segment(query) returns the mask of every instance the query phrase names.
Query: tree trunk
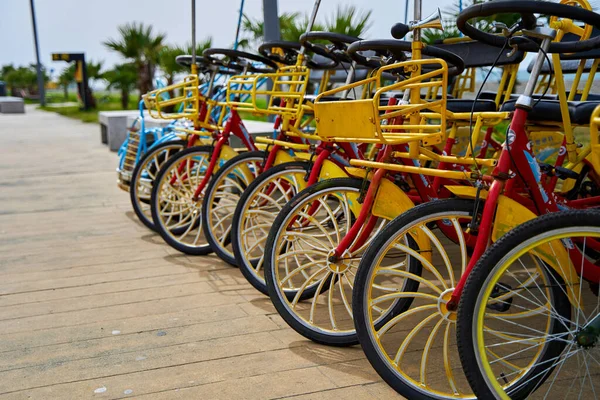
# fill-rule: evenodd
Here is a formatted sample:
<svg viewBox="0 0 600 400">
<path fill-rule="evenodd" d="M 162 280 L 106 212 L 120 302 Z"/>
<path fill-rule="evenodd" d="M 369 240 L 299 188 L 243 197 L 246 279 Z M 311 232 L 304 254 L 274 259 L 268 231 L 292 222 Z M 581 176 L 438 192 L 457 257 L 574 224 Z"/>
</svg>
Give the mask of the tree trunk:
<svg viewBox="0 0 600 400">
<path fill-rule="evenodd" d="M 140 92 L 140 97 L 149 92 L 153 89 L 152 81 L 154 73 L 154 68 L 153 64 L 148 62 L 148 63 L 138 65 L 138 85 Z"/>
<path fill-rule="evenodd" d="M 68 100 L 68 84 L 64 84 L 63 86 L 64 96 L 64 100 Z"/>
<path fill-rule="evenodd" d="M 123 109 L 127 110 L 129 105 L 129 88 L 122 88 L 121 91 L 121 105 Z"/>
</svg>

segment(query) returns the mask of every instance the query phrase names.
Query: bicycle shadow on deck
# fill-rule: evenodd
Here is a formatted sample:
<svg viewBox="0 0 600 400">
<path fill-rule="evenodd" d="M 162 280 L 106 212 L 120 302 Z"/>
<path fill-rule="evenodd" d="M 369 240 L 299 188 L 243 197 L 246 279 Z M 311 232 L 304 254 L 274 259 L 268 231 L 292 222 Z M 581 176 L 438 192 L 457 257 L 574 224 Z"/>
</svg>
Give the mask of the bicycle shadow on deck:
<svg viewBox="0 0 600 400">
<path fill-rule="evenodd" d="M 306 339 L 300 339 L 289 344 L 289 349 L 296 355 L 323 368 L 326 375 L 337 382 L 341 381 L 345 384 L 359 383 L 364 384 L 379 382 L 381 379 L 366 359 L 359 345 L 347 347 L 335 347 L 318 344 Z"/>
</svg>

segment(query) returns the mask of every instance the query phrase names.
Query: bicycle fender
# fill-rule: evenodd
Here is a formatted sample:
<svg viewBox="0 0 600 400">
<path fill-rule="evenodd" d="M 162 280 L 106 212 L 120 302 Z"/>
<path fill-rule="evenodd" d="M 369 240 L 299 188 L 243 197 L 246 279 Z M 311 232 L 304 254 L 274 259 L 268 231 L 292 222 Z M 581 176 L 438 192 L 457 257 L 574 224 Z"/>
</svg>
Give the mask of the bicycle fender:
<svg viewBox="0 0 600 400">
<path fill-rule="evenodd" d="M 323 164 L 320 171 L 319 177 L 319 181 L 328 179 L 337 178 L 345 178 L 349 176 L 343 169 L 333 162 L 329 160 L 324 160 Z"/>
<path fill-rule="evenodd" d="M 299 161 L 310 161 L 312 157 L 312 154 L 307 152 L 298 152 L 294 154 L 294 160 Z"/>
<path fill-rule="evenodd" d="M 531 252 L 541 259 L 560 275 L 566 284 L 568 289 L 568 297 L 572 304 L 577 304 L 575 295 L 573 288 L 579 282 L 579 278 L 570 260 L 568 253 L 563 244 L 559 241 L 553 245 L 546 244 Z M 516 201 L 503 195 L 499 195 L 498 202 L 491 239 L 494 242 L 510 230 L 527 221 L 537 217 L 534 213 L 527 208 Z M 448 190 L 459 197 L 464 198 L 475 198 L 477 189 L 473 187 L 447 186 Z M 481 191 L 480 198 L 484 199 L 487 198 L 487 191 Z"/>
<path fill-rule="evenodd" d="M 576 295 L 573 291 L 573 287 L 579 283 L 579 277 L 571 261 L 568 253 L 564 245 L 561 241 L 557 240 L 537 247 L 531 253 L 538 257 L 542 260 L 561 276 L 568 288 L 568 297 L 572 304 L 576 305 Z M 528 221 L 537 217 L 535 213 L 511 198 L 501 195 L 498 200 L 498 206 L 495 218 L 492 235 L 492 241 L 496 241 L 502 236 L 507 233 L 512 229 Z"/>
<path fill-rule="evenodd" d="M 456 185 L 454 186 L 445 186 L 451 193 L 460 198 L 472 199 L 476 198 L 477 188 L 469 186 L 464 186 Z M 480 195 L 480 199 L 487 199 L 487 190 L 481 190 Z"/>
<path fill-rule="evenodd" d="M 350 176 L 363 179 L 366 175 L 366 170 L 363 168 L 353 167 L 349 167 L 345 169 L 347 170 L 346 171 Z M 369 179 L 371 179 L 373 175 L 373 171 L 372 170 L 369 174 Z"/>
<path fill-rule="evenodd" d="M 223 145 L 220 151 L 220 152 L 219 156 L 220 160 L 224 160 L 227 161 L 236 156 L 240 154 L 233 149 L 233 148 L 228 145 Z"/>
<path fill-rule="evenodd" d="M 218 161 L 215 167 L 215 171 L 216 170 L 220 169 L 226 162 L 240 154 L 228 145 L 223 145 L 220 152 Z M 248 184 L 254 180 L 254 175 L 250 169 L 247 164 L 239 164 L 236 168 L 237 173 L 240 173 Z"/>
<path fill-rule="evenodd" d="M 296 158 L 294 156 L 290 155 L 290 152 L 286 150 L 278 150 L 274 160 L 273 165 L 278 165 L 280 164 L 289 162 L 296 161 Z"/>
<path fill-rule="evenodd" d="M 389 180 L 384 178 L 380 181 L 380 185 L 376 194 L 371 212 L 375 216 L 389 220 L 392 220 L 415 206 L 413 202 L 404 191 Z M 421 255 L 430 262 L 431 260 L 431 253 L 427 251 L 431 249 L 430 240 L 424 232 L 420 229 L 409 230 L 409 233 L 416 242 L 421 251 Z"/>
</svg>

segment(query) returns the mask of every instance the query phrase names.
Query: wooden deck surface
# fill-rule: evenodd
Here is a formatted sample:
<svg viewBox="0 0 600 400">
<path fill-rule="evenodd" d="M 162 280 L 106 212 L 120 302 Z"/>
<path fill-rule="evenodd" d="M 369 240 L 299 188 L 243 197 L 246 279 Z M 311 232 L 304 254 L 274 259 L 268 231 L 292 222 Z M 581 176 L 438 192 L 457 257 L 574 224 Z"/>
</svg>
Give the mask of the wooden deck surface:
<svg viewBox="0 0 600 400">
<path fill-rule="evenodd" d="M 115 186 L 117 156 L 100 143 L 99 127 L 29 108 L 26 115 L 0 115 L 0 399 L 160 398 L 225 399 L 388 399 L 400 397 L 382 382 L 365 359 L 360 348 L 330 348 L 309 342 L 287 327 L 269 301 L 248 285 L 240 272 L 212 256 L 194 258 L 179 254 L 135 220 L 127 194 Z"/>
</svg>

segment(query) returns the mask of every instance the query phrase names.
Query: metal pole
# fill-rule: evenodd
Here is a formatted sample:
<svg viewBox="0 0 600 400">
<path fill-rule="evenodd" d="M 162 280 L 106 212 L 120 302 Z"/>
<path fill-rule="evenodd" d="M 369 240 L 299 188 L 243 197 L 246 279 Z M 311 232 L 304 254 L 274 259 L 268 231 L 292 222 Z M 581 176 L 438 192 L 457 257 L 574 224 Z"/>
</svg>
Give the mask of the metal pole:
<svg viewBox="0 0 600 400">
<path fill-rule="evenodd" d="M 264 38 L 265 42 L 272 41 L 280 40 L 280 27 L 278 13 L 278 0 L 263 0 L 264 33 Z"/>
<path fill-rule="evenodd" d="M 409 4 L 409 0 L 405 0 L 405 6 L 404 19 L 404 23 L 405 25 L 408 24 L 408 14 Z"/>
<path fill-rule="evenodd" d="M 264 42 L 275 41 L 280 40 L 280 26 L 278 12 L 278 0 L 263 0 L 263 7 L 264 29 Z M 267 90 L 271 91 L 273 87 L 273 83 L 270 78 L 267 82 Z M 269 120 L 274 121 L 274 116 L 271 116 Z M 270 102 L 269 97 L 267 97 L 267 102 Z"/>
<path fill-rule="evenodd" d="M 307 33 L 311 31 L 314 25 L 317 15 L 321 0 L 315 0 L 315 1 L 309 22 L 306 31 Z M 306 50 L 303 45 L 300 52 L 304 55 Z"/>
<path fill-rule="evenodd" d="M 32 21 L 36 59 L 37 64 L 36 65 L 39 96 L 41 106 L 46 106 L 45 95 L 44 80 L 43 78 L 40 60 L 39 51 L 39 46 L 36 21 L 34 4 L 34 0 L 30 0 L 30 6 Z"/>
<path fill-rule="evenodd" d="M 414 0 L 414 21 L 419 21 L 421 20 L 422 10 L 422 0 Z M 413 32 L 413 42 L 417 42 L 421 40 L 421 30 L 416 28 Z"/>
<path fill-rule="evenodd" d="M 233 50 L 237 50 L 239 43 L 239 36 L 241 28 L 242 20 L 243 16 L 244 2 L 246 0 L 241 0 L 237 27 L 234 45 Z"/>
<path fill-rule="evenodd" d="M 192 50 L 192 63 L 191 70 L 192 68 L 192 73 L 196 74 L 196 10 L 196 2 L 195 0 L 191 0 L 192 12 L 192 36 L 191 40 Z"/>
<path fill-rule="evenodd" d="M 463 1 L 461 0 L 459 0 L 459 13 L 462 13 L 463 9 Z M 459 35 L 461 37 L 463 37 L 463 33 L 461 31 Z"/>
</svg>

